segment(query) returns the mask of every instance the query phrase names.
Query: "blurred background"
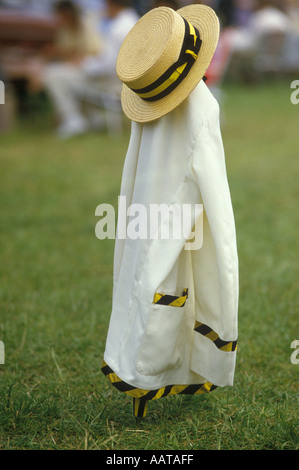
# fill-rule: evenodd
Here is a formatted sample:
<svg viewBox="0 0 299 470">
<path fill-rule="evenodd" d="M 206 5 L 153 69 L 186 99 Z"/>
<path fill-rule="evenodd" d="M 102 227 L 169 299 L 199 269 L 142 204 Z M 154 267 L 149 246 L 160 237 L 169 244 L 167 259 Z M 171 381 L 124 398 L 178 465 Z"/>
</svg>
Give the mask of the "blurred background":
<svg viewBox="0 0 299 470">
<path fill-rule="evenodd" d="M 114 239 L 96 239 L 96 207 L 105 202 L 117 209 L 123 165 L 130 137 L 130 124 L 121 111 L 120 83 L 115 74 L 115 63 L 119 48 L 128 31 L 144 13 L 155 6 L 166 5 L 176 9 L 187 3 L 174 0 L 133 0 L 79 0 L 75 2 L 43 0 L 0 0 L 0 79 L 5 85 L 5 104 L 0 104 L 0 340 L 5 344 L 5 364 L 0 364 L 0 449 L 298 449 L 298 366 L 291 362 L 291 342 L 298 340 L 299 166 L 298 144 L 299 80 L 299 1 L 218 0 L 206 2 L 216 10 L 221 22 L 221 34 L 216 52 L 207 72 L 206 84 L 219 101 L 227 170 L 236 223 L 240 271 L 239 330 L 237 364 L 234 387 L 215 391 L 207 396 L 155 400 L 150 404 L 146 420 L 139 429 L 132 414 L 131 399 L 112 389 L 100 370 L 111 311 L 113 278 Z"/>
<path fill-rule="evenodd" d="M 120 85 L 115 73 L 115 63 L 120 45 L 129 30 L 139 17 L 153 7 L 165 5 L 175 9 L 188 4 L 187 0 L 84 0 L 67 1 L 41 0 L 0 0 L 0 76 L 5 85 L 6 106 L 0 107 L 0 132 L 13 126 L 19 115 L 26 115 L 36 107 L 51 103 L 57 124 L 57 134 L 61 137 L 68 137 L 106 126 L 109 131 L 120 130 L 121 125 L 119 96 Z M 217 94 L 224 81 L 230 81 L 253 84 L 260 80 L 296 76 L 299 68 L 299 0 L 211 0 L 203 2 L 215 9 L 221 21 L 221 35 L 216 53 L 207 73 L 209 87 Z M 99 113 L 105 110 L 104 119 Z"/>
</svg>

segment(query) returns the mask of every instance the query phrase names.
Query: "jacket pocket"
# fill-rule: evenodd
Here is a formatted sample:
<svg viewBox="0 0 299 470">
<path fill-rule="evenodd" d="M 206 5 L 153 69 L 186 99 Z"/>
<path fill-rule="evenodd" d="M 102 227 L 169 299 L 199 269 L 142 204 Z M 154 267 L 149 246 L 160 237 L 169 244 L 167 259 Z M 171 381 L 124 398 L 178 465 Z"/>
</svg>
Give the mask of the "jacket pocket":
<svg viewBox="0 0 299 470">
<path fill-rule="evenodd" d="M 154 296 L 153 302 L 150 309 L 148 323 L 139 351 L 137 362 L 137 370 L 144 375 L 157 375 L 167 370 L 180 366 L 183 358 L 183 350 L 182 331 L 183 321 L 186 303 L 188 296 L 188 289 L 184 289 L 182 296 L 178 296 L 156 293 Z"/>
</svg>

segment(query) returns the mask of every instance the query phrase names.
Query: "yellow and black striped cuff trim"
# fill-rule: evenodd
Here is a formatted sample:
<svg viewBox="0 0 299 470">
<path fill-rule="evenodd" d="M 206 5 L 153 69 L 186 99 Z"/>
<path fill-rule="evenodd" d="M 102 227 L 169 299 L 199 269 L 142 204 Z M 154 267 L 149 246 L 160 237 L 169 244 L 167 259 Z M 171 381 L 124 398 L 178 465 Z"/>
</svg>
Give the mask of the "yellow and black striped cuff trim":
<svg viewBox="0 0 299 470">
<path fill-rule="evenodd" d="M 201 394 L 213 391 L 218 387 L 209 382 L 199 384 L 183 385 L 168 385 L 159 389 L 149 390 L 140 389 L 130 385 L 120 379 L 108 365 L 104 361 L 101 370 L 111 383 L 115 387 L 120 391 L 132 397 L 137 399 L 148 400 L 152 400 L 161 398 L 167 396 L 181 394 Z"/>
<path fill-rule="evenodd" d="M 194 329 L 197 332 L 211 340 L 215 345 L 217 348 L 223 351 L 230 352 L 236 351 L 237 347 L 237 340 L 235 341 L 225 341 L 221 339 L 217 333 L 208 326 L 200 322 L 196 321 Z"/>
<path fill-rule="evenodd" d="M 153 303 L 156 304 L 166 305 L 170 306 L 179 307 L 183 307 L 188 297 L 188 289 L 184 289 L 182 296 L 176 296 L 164 294 L 156 293 L 154 295 Z"/>
</svg>

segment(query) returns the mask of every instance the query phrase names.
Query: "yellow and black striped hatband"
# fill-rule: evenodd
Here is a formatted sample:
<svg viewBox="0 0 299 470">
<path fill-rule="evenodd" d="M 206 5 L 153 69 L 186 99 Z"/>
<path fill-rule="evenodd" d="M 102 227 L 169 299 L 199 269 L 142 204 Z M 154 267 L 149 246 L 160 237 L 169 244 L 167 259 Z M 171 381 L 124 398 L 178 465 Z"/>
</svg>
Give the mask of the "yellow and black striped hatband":
<svg viewBox="0 0 299 470">
<path fill-rule="evenodd" d="M 185 100 L 204 76 L 214 54 L 219 39 L 219 21 L 213 9 L 207 6 L 194 4 L 175 11 L 167 7 L 161 7 L 153 9 L 143 16 L 129 32 L 120 49 L 116 66 L 116 72 L 123 85 L 121 98 L 123 110 L 129 119 L 138 122 L 149 122 L 159 118 L 170 112 Z"/>
</svg>

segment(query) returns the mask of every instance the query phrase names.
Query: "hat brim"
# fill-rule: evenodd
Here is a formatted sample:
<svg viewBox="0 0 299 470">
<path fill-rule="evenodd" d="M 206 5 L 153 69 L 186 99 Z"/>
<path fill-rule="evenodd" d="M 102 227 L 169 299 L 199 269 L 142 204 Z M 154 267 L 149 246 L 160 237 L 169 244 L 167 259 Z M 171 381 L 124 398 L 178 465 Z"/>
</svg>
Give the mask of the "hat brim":
<svg viewBox="0 0 299 470">
<path fill-rule="evenodd" d="M 199 30 L 202 43 L 197 59 L 188 74 L 173 92 L 158 101 L 148 102 L 142 99 L 127 86 L 123 84 L 121 96 L 121 100 L 123 111 L 130 120 L 141 123 L 150 122 L 167 114 L 181 104 L 193 90 L 204 76 L 216 49 L 219 37 L 220 26 L 218 18 L 213 9 L 204 5 L 189 5 L 176 11 L 180 15 L 192 24 Z"/>
</svg>

